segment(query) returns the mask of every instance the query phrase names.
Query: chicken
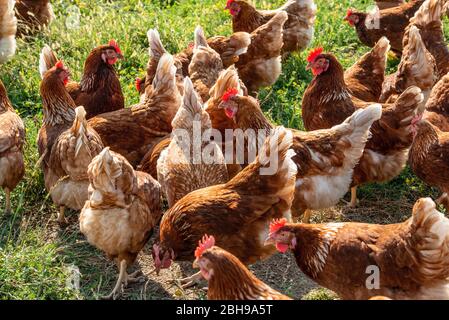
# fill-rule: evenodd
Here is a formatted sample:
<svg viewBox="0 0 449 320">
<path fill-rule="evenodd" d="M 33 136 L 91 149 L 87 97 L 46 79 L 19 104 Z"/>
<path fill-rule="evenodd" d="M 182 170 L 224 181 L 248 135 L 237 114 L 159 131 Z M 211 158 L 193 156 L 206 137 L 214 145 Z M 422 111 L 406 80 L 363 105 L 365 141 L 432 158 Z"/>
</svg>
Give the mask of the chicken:
<svg viewBox="0 0 449 320">
<path fill-rule="evenodd" d="M 409 31 L 415 25 L 420 31 L 421 36 L 428 50 L 434 57 L 437 65 L 438 73 L 438 80 L 449 72 L 449 49 L 445 40 L 441 18 L 445 11 L 445 4 L 443 0 L 426 0 L 421 7 L 410 20 L 410 24 L 404 35 L 403 41 L 404 47 L 409 42 Z"/>
<path fill-rule="evenodd" d="M 246 53 L 240 56 L 235 65 L 239 72 L 239 76 L 251 94 L 256 95 L 260 88 L 272 85 L 276 82 L 282 71 L 281 56 L 281 51 L 283 44 L 282 37 L 283 27 L 288 18 L 286 11 L 280 11 L 271 19 L 265 24 L 259 27 L 251 33 L 251 42 Z"/>
<path fill-rule="evenodd" d="M 154 145 L 147 153 L 143 158 L 137 169 L 144 172 L 149 173 L 153 177 L 157 178 L 157 162 L 163 150 L 167 148 L 171 142 L 171 134 L 160 139 L 159 142 Z"/>
<path fill-rule="evenodd" d="M 210 90 L 217 80 L 221 72 L 224 68 L 223 63 L 219 54 L 209 46 L 203 32 L 202 28 L 198 26 L 195 30 L 195 38 L 193 54 L 189 67 L 189 75 L 196 91 L 204 102 L 210 98 L 209 92 Z"/>
<path fill-rule="evenodd" d="M 92 127 L 101 137 L 105 145 L 110 147 L 112 151 L 116 152 L 124 156 L 134 167 L 138 165 L 151 147 L 158 143 L 161 138 L 171 133 L 172 130 L 171 123 L 181 103 L 181 97 L 178 91 L 175 80 L 176 69 L 174 66 L 174 61 L 172 56 L 168 54 L 164 54 L 160 61 L 152 86 L 147 87 L 145 101 L 124 109 L 102 114 L 89 120 L 89 123 Z"/>
<path fill-rule="evenodd" d="M 9 99 L 5 87 L 0 79 L 0 186 L 5 192 L 5 210 L 6 214 L 11 214 L 11 207 L 10 194 L 21 180 L 23 178 L 25 171 L 23 151 L 23 147 L 25 142 L 25 130 L 24 125 L 21 119 L 16 113 Z"/>
<path fill-rule="evenodd" d="M 396 7 L 401 5 L 404 4 L 404 0 L 377 0 L 375 2 L 377 6 L 380 10 Z"/>
<path fill-rule="evenodd" d="M 297 224 L 286 223 L 285 219 L 271 223 L 270 234 L 266 242 L 268 246 L 275 244 L 280 253 L 291 249 L 301 270 L 309 277 L 320 285 L 334 291 L 343 299 L 366 299 L 381 295 L 395 300 L 410 299 L 449 299 L 449 220 L 437 210 L 434 202 L 429 198 L 421 198 L 414 204 L 412 217 L 402 223 L 386 225 L 359 223 Z"/>
<path fill-rule="evenodd" d="M 288 16 L 288 20 L 285 24 L 283 32 L 283 45 L 282 52 L 287 53 L 304 50 L 309 45 L 312 40 L 314 32 L 314 25 L 317 8 L 313 0 L 288 0 L 280 9 L 268 11 L 258 10 L 247 0 L 228 0 L 226 7 L 232 16 L 232 24 L 234 32 L 247 32 L 251 33 L 261 26 L 265 24 L 281 11 L 287 12 Z"/>
<path fill-rule="evenodd" d="M 424 117 L 435 126 L 437 126 L 441 131 L 449 132 L 449 73 L 442 78 L 433 88 L 431 92 L 430 96 L 426 104 L 426 110 L 424 114 Z"/>
<path fill-rule="evenodd" d="M 421 104 L 424 98 L 422 92 L 418 87 L 412 86 L 401 94 L 394 104 L 382 104 L 382 117 L 371 126 L 372 137 L 368 140 L 363 155 L 354 171 L 351 193 L 351 206 L 355 206 L 357 200 L 356 195 L 356 187 L 364 183 L 373 182 L 385 182 L 399 175 L 406 163 L 408 151 L 412 142 L 412 133 L 409 129 L 413 119 L 423 112 Z M 308 131 L 328 128 L 341 123 L 357 109 L 366 107 L 369 103 L 362 101 L 351 96 L 345 83 L 343 68 L 334 55 L 314 50 L 308 58 L 308 66 L 315 76 L 305 92 L 302 103 L 302 116 L 305 127 Z"/>
<path fill-rule="evenodd" d="M 232 65 L 238 60 L 240 55 L 246 53 L 251 41 L 250 34 L 243 32 L 233 33 L 230 37 L 217 36 L 207 39 L 209 46 L 219 54 L 225 67 L 228 67 Z M 148 63 L 146 76 L 139 81 L 140 84 L 144 83 L 146 88 L 151 85 L 155 74 L 156 67 L 163 54 L 167 53 L 160 39 L 159 32 L 155 29 L 150 29 L 147 33 L 150 45 L 150 59 Z M 182 95 L 182 90 L 183 78 L 189 75 L 189 66 L 193 56 L 194 44 L 174 56 L 175 65 L 177 69 L 176 79 L 177 79 L 178 87 Z M 141 99 L 143 99 L 144 93 L 141 86 L 139 91 L 141 95 Z"/>
<path fill-rule="evenodd" d="M 89 243 L 106 253 L 106 255 L 116 263 L 119 269 L 119 276 L 116 284 L 108 298 L 117 298 L 123 285 L 136 280 L 137 273 L 128 275 L 127 270 L 134 262 L 137 256 L 152 235 L 153 229 L 159 221 L 162 214 L 160 203 L 160 185 L 148 174 L 134 170 L 125 158 L 105 148 L 101 153 L 94 158 L 88 169 L 90 183 L 89 190 L 89 198 L 80 214 L 80 230 L 86 237 Z"/>
<path fill-rule="evenodd" d="M 112 40 L 106 45 L 103 45 L 93 49 L 85 61 L 83 77 L 79 83 L 71 81 L 66 84 L 67 89 L 76 105 L 81 105 L 85 107 L 87 114 L 87 119 L 103 113 L 119 110 L 124 108 L 124 98 L 116 71 L 113 66 L 119 59 L 123 59 L 122 52 L 116 41 Z M 57 59 L 56 55 L 49 46 L 45 46 L 42 51 L 40 61 L 40 72 L 42 78 L 44 73 L 56 63 Z"/>
<path fill-rule="evenodd" d="M 414 173 L 428 185 L 436 187 L 442 191 L 442 195 L 437 202 L 444 204 L 446 211 L 449 211 L 449 132 L 444 132 L 425 119 L 416 122 L 414 125 L 414 140 L 409 155 L 409 164 Z"/>
<path fill-rule="evenodd" d="M 182 198 L 171 208 L 164 215 L 161 222 L 159 243 L 153 244 L 153 257 L 157 273 L 161 268 L 168 268 L 173 260 L 184 261 L 193 261 L 196 245 L 205 233 L 213 234 L 215 238 L 222 248 L 233 254 L 245 264 L 251 264 L 261 259 L 267 258 L 274 252 L 274 248 L 264 247 L 263 242 L 268 234 L 269 220 L 283 217 L 291 220 L 290 209 L 293 198 L 296 173 L 296 166 L 292 160 L 294 153 L 290 148 L 292 144 L 292 133 L 281 127 L 276 129 L 272 135 L 266 139 L 265 143 L 255 161 L 244 169 L 226 184 L 218 185 L 194 191 Z M 199 278 L 200 272 L 192 277 L 183 279 L 185 283 Z"/>
<path fill-rule="evenodd" d="M 290 300 L 292 299 L 276 291 L 264 283 L 252 274 L 240 260 L 232 254 L 215 245 L 215 237 L 205 235 L 196 248 L 194 266 L 200 269 L 201 274 L 208 282 L 208 300 Z"/>
<path fill-rule="evenodd" d="M 3 63 L 10 59 L 15 54 L 16 48 L 16 39 L 15 39 L 17 28 L 17 20 L 14 14 L 14 0 L 0 0 L 0 63 Z"/>
<path fill-rule="evenodd" d="M 19 22 L 18 27 L 18 35 L 28 35 L 33 33 L 41 29 L 49 24 L 55 17 L 51 4 L 49 0 L 16 0 L 16 6 L 15 4 L 16 14 L 17 18 Z"/>
<path fill-rule="evenodd" d="M 388 52 L 390 49 L 389 41 L 386 37 L 382 37 L 377 43 L 372 50 L 364 55 L 351 67 L 345 71 L 344 76 L 345 82 L 351 94 L 355 97 L 364 101 L 378 102 L 382 91 L 382 85 L 385 79 L 385 72 Z"/>
<path fill-rule="evenodd" d="M 349 189 L 354 168 L 362 155 L 372 123 L 381 117 L 381 105 L 374 105 L 362 110 L 358 110 L 341 124 L 329 129 L 306 132 L 291 129 L 293 136 L 293 149 L 297 155 L 293 159 L 298 168 L 296 183 L 295 197 L 292 206 L 292 217 L 297 218 L 303 215 L 303 220 L 309 222 L 312 210 L 324 209 L 336 205 Z M 256 133 L 260 131 L 270 131 L 274 126 L 265 117 L 256 99 L 237 95 L 230 95 L 221 105 L 226 115 L 234 120 L 237 127 L 247 132 L 251 130 Z"/>
<path fill-rule="evenodd" d="M 403 54 L 397 72 L 387 77 L 383 85 L 382 92 L 380 99 L 381 102 L 394 102 L 401 93 L 411 86 L 416 86 L 420 88 L 424 96 L 423 104 L 424 106 L 436 81 L 438 72 L 435 60 L 429 51 L 427 50 L 417 27 L 413 25 L 410 29 L 409 34 L 409 40 L 406 46 L 404 46 Z"/>
<path fill-rule="evenodd" d="M 345 19 L 351 26 L 355 27 L 359 40 L 364 44 L 370 47 L 373 47 L 381 37 L 386 36 L 390 41 L 391 47 L 394 52 L 399 55 L 402 53 L 402 41 L 404 34 L 404 32 L 409 23 L 409 20 L 424 2 L 424 0 L 410 0 L 412 1 L 403 4 L 403 5 L 391 8 L 367 13 L 351 9 L 348 10 Z"/>
<path fill-rule="evenodd" d="M 69 71 L 59 61 L 55 66 L 45 73 L 42 81 L 40 90 L 44 109 L 43 125 L 39 131 L 38 140 L 38 148 L 42 168 L 44 172 L 45 187 L 50 194 L 54 203 L 59 209 L 58 222 L 62 224 L 67 223 L 64 212 L 66 207 L 80 211 L 88 197 L 88 185 L 87 168 L 92 159 L 102 150 L 103 146 L 101 139 L 93 129 L 88 125 L 85 117 L 86 113 L 83 107 L 75 108 L 75 104 L 63 84 L 68 81 Z"/>
<path fill-rule="evenodd" d="M 157 164 L 157 177 L 159 182 L 168 202 L 168 206 L 171 207 L 180 199 L 190 192 L 210 186 L 227 183 L 228 179 L 228 174 L 223 154 L 219 145 L 213 141 L 204 138 L 211 129 L 211 124 L 209 116 L 203 107 L 190 79 L 186 77 L 184 83 L 184 93 L 183 102 L 172 122 L 173 132 L 173 138 L 168 147 L 161 154 Z"/>
</svg>

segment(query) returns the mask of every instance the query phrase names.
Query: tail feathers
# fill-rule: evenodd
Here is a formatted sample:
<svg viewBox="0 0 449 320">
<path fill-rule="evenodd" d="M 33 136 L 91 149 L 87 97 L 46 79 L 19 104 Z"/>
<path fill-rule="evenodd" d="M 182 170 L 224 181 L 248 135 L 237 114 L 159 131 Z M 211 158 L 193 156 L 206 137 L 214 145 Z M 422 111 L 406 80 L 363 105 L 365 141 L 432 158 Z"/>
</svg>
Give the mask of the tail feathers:
<svg viewBox="0 0 449 320">
<path fill-rule="evenodd" d="M 43 78 L 45 73 L 50 69 L 57 63 L 58 59 L 56 55 L 48 45 L 45 45 L 42 50 L 40 56 L 39 65 L 39 69 L 42 80 Z"/>
<path fill-rule="evenodd" d="M 374 53 L 379 57 L 384 58 L 385 58 L 386 61 L 387 55 L 391 47 L 390 42 L 388 38 L 384 36 L 377 42 L 372 51 Z"/>
<path fill-rule="evenodd" d="M 412 118 L 417 114 L 424 111 L 420 109 L 421 105 L 424 100 L 424 96 L 421 89 L 415 86 L 411 86 L 402 93 L 399 97 L 394 104 L 395 104 L 395 113 L 403 113 L 405 117 L 404 116 L 400 124 L 408 126 Z"/>
<path fill-rule="evenodd" d="M 83 145 L 88 145 L 87 128 L 86 112 L 83 106 L 82 106 L 75 108 L 75 119 L 71 129 L 72 133 L 76 138 L 75 153 L 75 157 L 77 157 Z"/>
<path fill-rule="evenodd" d="M 431 198 L 422 198 L 417 201 L 413 208 L 413 214 L 411 228 L 411 241 L 408 242 L 409 249 L 416 251 L 417 264 L 420 280 L 428 280 L 447 279 L 449 276 L 449 219 L 436 209 L 436 204 Z"/>
<path fill-rule="evenodd" d="M 234 66 L 230 66 L 229 68 L 221 72 L 214 86 L 211 88 L 210 93 L 211 100 L 217 101 L 220 100 L 227 90 L 233 88 L 237 89 L 239 94 L 244 94 L 240 84 L 240 81 L 237 70 Z"/>
<path fill-rule="evenodd" d="M 155 92 L 163 92 L 168 95 L 176 89 L 176 77 L 175 79 L 177 69 L 174 65 L 174 59 L 172 55 L 165 53 L 159 61 L 155 76 L 152 84 Z"/>
<path fill-rule="evenodd" d="M 200 46 L 207 47 L 208 47 L 208 45 L 206 37 L 205 37 L 203 29 L 199 26 L 197 26 L 195 30 L 195 37 L 194 44 L 195 42 L 195 47 L 197 50 Z"/>
<path fill-rule="evenodd" d="M 91 181 L 95 181 L 95 189 L 98 189 L 100 192 L 97 191 L 92 194 L 91 199 L 96 201 L 101 202 L 101 192 L 115 192 L 115 180 L 122 175 L 122 167 L 120 163 L 113 154 L 107 146 L 93 159 L 88 168 L 88 174 Z"/>
<path fill-rule="evenodd" d="M 426 0 L 417 11 L 414 16 L 410 20 L 410 24 L 414 24 L 420 26 L 425 26 L 432 22 L 441 20 L 442 15 L 447 8 L 448 4 L 445 0 Z"/>
<path fill-rule="evenodd" d="M 202 105 L 199 97 L 193 86 L 192 82 L 189 77 L 186 77 L 184 81 L 184 90 L 183 105 L 182 107 L 193 117 L 197 114 L 202 114 L 203 110 L 203 106 Z"/>
<path fill-rule="evenodd" d="M 150 57 L 155 58 L 160 58 L 167 52 L 164 47 L 160 39 L 160 37 L 159 32 L 155 29 L 152 29 L 148 30 L 147 35 L 149 43 L 149 53 Z"/>
<path fill-rule="evenodd" d="M 17 29 L 17 20 L 15 16 L 14 10 L 15 2 L 14 0 L 0 0 L 0 63 L 4 63 L 14 56 L 16 49 L 16 41 L 15 37 Z"/>
</svg>

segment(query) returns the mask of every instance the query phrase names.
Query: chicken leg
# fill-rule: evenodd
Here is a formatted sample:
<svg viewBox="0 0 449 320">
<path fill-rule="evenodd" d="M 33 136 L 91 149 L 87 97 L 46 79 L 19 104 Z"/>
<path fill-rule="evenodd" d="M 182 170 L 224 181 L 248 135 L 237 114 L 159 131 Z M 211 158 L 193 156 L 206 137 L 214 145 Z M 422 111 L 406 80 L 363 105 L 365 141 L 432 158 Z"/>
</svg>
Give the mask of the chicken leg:
<svg viewBox="0 0 449 320">
<path fill-rule="evenodd" d="M 122 260 L 120 263 L 119 270 L 119 276 L 118 278 L 115 286 L 111 293 L 107 296 L 103 297 L 103 299 L 107 299 L 108 300 L 112 299 L 115 300 L 120 296 L 121 292 L 125 286 L 126 287 L 129 283 L 134 283 L 139 282 L 145 278 L 143 276 L 139 277 L 136 276 L 142 273 L 141 272 L 140 270 L 128 275 L 126 269 L 127 271 L 127 264 L 126 260 Z"/>
<path fill-rule="evenodd" d="M 348 203 L 348 207 L 352 208 L 356 207 L 358 202 L 357 195 L 357 186 L 355 186 L 351 188 L 351 200 L 349 204 Z"/>
<path fill-rule="evenodd" d="M 6 204 L 5 213 L 7 215 L 11 214 L 11 207 L 10 192 L 9 188 L 5 188 L 5 200 Z"/>
<path fill-rule="evenodd" d="M 305 223 L 310 223 L 311 213 L 312 215 L 312 210 L 308 209 L 306 209 L 303 215 L 302 222 Z"/>
<path fill-rule="evenodd" d="M 62 224 L 60 225 L 65 225 L 69 223 L 65 217 L 65 206 L 60 206 L 57 218 L 58 223 Z"/>
</svg>

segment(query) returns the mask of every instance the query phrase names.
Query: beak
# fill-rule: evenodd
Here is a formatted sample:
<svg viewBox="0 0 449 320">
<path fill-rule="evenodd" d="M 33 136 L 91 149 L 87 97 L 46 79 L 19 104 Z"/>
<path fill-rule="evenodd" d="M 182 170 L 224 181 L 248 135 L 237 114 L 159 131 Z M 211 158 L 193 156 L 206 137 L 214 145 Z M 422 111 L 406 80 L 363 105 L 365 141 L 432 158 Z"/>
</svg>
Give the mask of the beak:
<svg viewBox="0 0 449 320">
<path fill-rule="evenodd" d="M 192 265 L 192 266 L 194 269 L 198 269 L 199 267 L 198 263 L 198 259 L 195 259 Z"/>
<path fill-rule="evenodd" d="M 270 237 L 272 236 L 268 236 L 264 243 L 264 246 L 273 245 L 275 245 L 275 240 L 272 238 Z"/>
<path fill-rule="evenodd" d="M 312 63 L 308 63 L 306 67 L 306 70 L 311 70 L 313 65 Z"/>
</svg>

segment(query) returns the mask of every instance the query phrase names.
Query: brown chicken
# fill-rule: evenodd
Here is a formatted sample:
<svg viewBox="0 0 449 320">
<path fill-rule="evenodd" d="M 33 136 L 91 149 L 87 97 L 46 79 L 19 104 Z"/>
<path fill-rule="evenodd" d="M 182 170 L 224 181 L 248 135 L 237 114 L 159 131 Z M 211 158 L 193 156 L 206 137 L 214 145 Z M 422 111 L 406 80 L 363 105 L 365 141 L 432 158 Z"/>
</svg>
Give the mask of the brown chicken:
<svg viewBox="0 0 449 320">
<path fill-rule="evenodd" d="M 58 62 L 55 66 L 45 73 L 42 81 L 40 90 L 44 109 L 43 125 L 39 131 L 38 142 L 38 149 L 41 160 L 41 166 L 44 172 L 45 187 L 50 194 L 54 203 L 59 208 L 58 223 L 67 223 L 64 213 L 65 207 L 77 210 L 81 209 L 88 197 L 88 185 L 87 168 L 92 159 L 102 150 L 103 146 L 101 139 L 93 129 L 88 125 L 85 117 L 86 113 L 83 107 L 75 108 L 75 104 L 63 84 L 68 81 L 69 71 L 63 66 L 62 62 Z"/>
<path fill-rule="evenodd" d="M 402 0 L 376 0 L 375 2 L 377 6 L 380 10 L 396 7 L 402 5 L 406 1 Z"/>
<path fill-rule="evenodd" d="M 402 51 L 402 41 L 404 34 L 404 32 L 409 23 L 409 19 L 412 18 L 415 13 L 419 8 L 423 4 L 424 0 L 410 0 L 412 1 L 402 4 L 404 5 L 382 10 L 375 10 L 369 13 L 362 12 L 354 9 L 348 9 L 345 19 L 351 26 L 355 27 L 359 40 L 364 44 L 370 47 L 373 47 L 381 37 L 386 36 L 390 41 L 391 47 L 394 52 L 400 55 Z"/>
<path fill-rule="evenodd" d="M 172 131 L 171 123 L 181 103 L 181 97 L 178 91 L 175 80 L 176 69 L 174 65 L 173 57 L 166 53 L 160 60 L 157 72 L 152 85 L 146 89 L 146 96 L 144 102 L 139 103 L 128 108 L 102 114 L 89 120 L 89 124 L 96 130 L 104 142 L 105 146 L 109 146 L 112 150 L 124 156 L 134 167 L 138 165 L 149 149 Z"/>
<path fill-rule="evenodd" d="M 196 91 L 201 97 L 202 101 L 206 102 L 210 97 L 209 91 L 216 82 L 221 72 L 224 68 L 223 63 L 219 54 L 209 46 L 203 32 L 202 28 L 198 26 L 195 30 L 195 38 L 193 54 L 189 67 L 189 75 Z"/>
<path fill-rule="evenodd" d="M 297 155 L 293 159 L 297 166 L 298 173 L 296 179 L 295 197 L 292 206 L 292 217 L 297 218 L 304 214 L 303 220 L 309 222 L 312 210 L 324 209 L 336 205 L 341 198 L 346 194 L 350 186 L 353 170 L 363 153 L 372 123 L 381 117 L 381 106 L 377 104 L 357 111 L 341 124 L 329 129 L 306 132 L 290 129 L 293 135 L 293 149 Z M 246 131 L 251 128 L 256 133 L 262 130 L 270 131 L 274 127 L 264 115 L 257 100 L 251 97 L 230 95 L 221 103 L 225 113 L 236 123 L 236 127 Z"/>
<path fill-rule="evenodd" d="M 160 141 L 154 145 L 147 153 L 143 158 L 137 169 L 144 172 L 149 173 L 153 177 L 157 178 L 157 162 L 163 150 L 167 148 L 171 142 L 171 134 L 170 134 L 158 140 Z"/>
<path fill-rule="evenodd" d="M 429 98 L 426 105 L 426 110 L 424 114 L 424 117 L 435 126 L 437 126 L 441 131 L 449 132 L 449 73 L 442 78 L 433 88 Z"/>
<path fill-rule="evenodd" d="M 293 150 L 289 150 L 292 144 L 292 136 L 291 132 L 280 127 L 267 139 L 261 151 L 255 161 L 244 169 L 226 184 L 213 186 L 192 192 L 184 197 L 165 213 L 162 219 L 160 229 L 160 242 L 153 245 L 153 257 L 156 269 L 168 268 L 173 260 L 184 261 L 194 261 L 194 251 L 198 242 L 205 233 L 213 234 L 222 247 L 233 254 L 245 264 L 251 264 L 261 259 L 267 258 L 274 252 L 274 248 L 264 247 L 263 242 L 268 234 L 269 221 L 274 218 L 283 218 L 291 219 L 290 210 L 293 198 L 296 173 L 296 166 L 291 158 L 295 155 Z M 198 273 L 191 277 L 184 279 L 183 283 L 197 280 L 201 273 Z"/>
<path fill-rule="evenodd" d="M 219 53 L 224 66 L 228 67 L 234 64 L 238 60 L 240 55 L 246 53 L 251 41 L 250 34 L 243 32 L 233 33 L 230 37 L 218 36 L 210 38 L 207 41 L 210 47 L 218 53 Z M 150 29 L 147 34 L 150 45 L 150 59 L 148 63 L 146 76 L 138 81 L 140 84 L 144 83 L 146 89 L 152 83 L 157 65 L 162 55 L 167 53 L 160 39 L 158 31 L 154 29 Z M 177 73 L 176 77 L 179 89 L 182 95 L 182 90 L 183 78 L 189 75 L 189 66 L 193 55 L 194 45 L 191 45 L 183 51 L 175 55 L 174 56 L 174 62 L 177 69 Z M 142 90 L 142 85 L 140 85 L 141 100 L 144 95 L 144 90 Z"/>
<path fill-rule="evenodd" d="M 438 80 L 449 72 L 449 49 L 445 40 L 442 20 L 442 16 L 446 10 L 444 6 L 445 2 L 442 0 L 426 0 L 421 7 L 410 20 L 410 24 L 404 35 L 403 41 L 404 47 L 409 42 L 409 31 L 412 26 L 416 26 L 420 31 L 421 36 L 429 52 L 434 56 L 438 70 Z"/>
<path fill-rule="evenodd" d="M 298 224 L 287 223 L 283 220 L 272 223 L 266 244 L 270 246 L 274 244 L 281 253 L 291 249 L 301 270 L 309 277 L 320 285 L 334 291 L 343 299 L 366 299 L 381 295 L 397 300 L 408 299 L 449 299 L 449 221 L 443 214 L 436 210 L 435 203 L 429 198 L 424 198 L 417 201 L 413 208 L 413 216 L 403 223 L 386 225 L 360 223 Z"/>
<path fill-rule="evenodd" d="M 283 27 L 288 18 L 286 11 L 280 11 L 271 19 L 265 24 L 259 27 L 251 33 L 251 42 L 246 53 L 240 56 L 235 65 L 239 72 L 239 76 L 251 94 L 256 95 L 260 88 L 272 85 L 276 82 L 282 71 L 281 56 L 281 51 L 283 44 L 282 37 Z"/>
<path fill-rule="evenodd" d="M 23 149 L 25 141 L 25 130 L 23 122 L 19 116 L 16 113 L 9 99 L 5 87 L 0 79 L 0 186 L 5 192 L 5 210 L 6 214 L 11 214 L 11 207 L 10 194 L 21 180 L 25 172 Z"/>
<path fill-rule="evenodd" d="M 251 33 L 261 26 L 265 24 L 281 11 L 288 13 L 288 20 L 285 24 L 283 32 L 283 45 L 282 52 L 286 53 L 303 50 L 309 45 L 312 40 L 314 32 L 314 25 L 317 8 L 313 0 L 289 0 L 279 9 L 270 11 L 258 10 L 247 0 L 228 0 L 226 7 L 232 16 L 233 32 L 240 32 L 242 31 Z"/>
<path fill-rule="evenodd" d="M 18 36 L 23 35 L 28 35 L 33 33 L 39 30 L 48 25 L 51 21 L 55 19 L 54 13 L 51 4 L 49 0 L 16 0 L 16 6 L 15 4 L 16 14 L 17 18 L 19 22 L 18 27 Z"/>
<path fill-rule="evenodd" d="M 125 158 L 105 148 L 100 154 L 93 159 L 88 171 L 90 183 L 89 190 L 89 198 L 80 214 L 80 230 L 86 237 L 89 243 L 106 253 L 108 257 L 116 263 L 119 269 L 119 277 L 113 290 L 107 298 L 117 298 L 123 285 L 139 279 L 134 277 L 139 273 L 128 275 L 127 270 L 134 262 L 137 256 L 149 239 L 162 214 L 160 204 L 160 185 L 148 174 L 134 170 Z"/>
<path fill-rule="evenodd" d="M 0 0 L 0 63 L 3 63 L 10 59 L 15 54 L 16 48 L 16 39 L 15 39 L 17 28 L 17 20 L 14 14 L 14 0 Z"/>
<path fill-rule="evenodd" d="M 380 99 L 381 102 L 387 102 L 391 103 L 395 101 L 399 95 L 411 86 L 418 86 L 422 91 L 424 98 L 422 105 L 424 106 L 437 79 L 438 72 L 435 60 L 431 54 L 427 49 L 422 39 L 418 28 L 414 25 L 410 28 L 409 35 L 409 40 L 406 46 L 404 46 L 403 54 L 397 72 L 387 77 L 383 85 L 382 92 Z"/>
<path fill-rule="evenodd" d="M 399 175 L 406 163 L 409 149 L 413 140 L 410 126 L 414 117 L 418 117 L 421 110 L 420 105 L 424 98 L 421 90 L 417 87 L 410 87 L 402 93 L 395 103 L 382 105 L 382 117 L 371 126 L 372 137 L 367 142 L 364 153 L 354 171 L 351 193 L 351 206 L 355 206 L 357 201 L 356 194 L 356 187 L 364 183 L 373 182 L 382 182 L 387 181 Z M 302 103 L 302 116 L 305 128 L 309 130 L 325 129 L 341 123 L 357 109 L 366 107 L 368 103 L 352 97 L 344 81 L 344 75 L 343 68 L 334 55 L 314 50 L 308 58 L 308 66 L 315 76 L 305 92 Z"/>
<path fill-rule="evenodd" d="M 436 187 L 442 191 L 442 195 L 437 201 L 445 206 L 447 212 L 449 209 L 449 132 L 444 132 L 426 120 L 420 120 L 415 124 L 414 141 L 411 148 L 409 156 L 409 163 L 411 168 L 416 175 L 428 185 Z"/>
<path fill-rule="evenodd" d="M 377 43 L 372 50 L 364 55 L 351 67 L 344 72 L 344 80 L 351 94 L 355 97 L 364 101 L 374 102 L 378 102 L 382 91 L 382 85 L 385 79 L 385 72 L 387 61 L 387 56 L 390 49 L 389 41 L 386 37 L 382 37 Z"/>
<path fill-rule="evenodd" d="M 292 299 L 278 292 L 270 287 L 254 276 L 240 260 L 232 254 L 215 245 L 215 237 L 205 235 L 195 251 L 195 257 L 194 266 L 200 269 L 201 276 L 208 281 L 208 300 L 290 300 Z"/>
<path fill-rule="evenodd" d="M 173 132 L 173 137 L 170 144 L 161 154 L 157 164 L 157 177 L 159 182 L 168 202 L 168 206 L 171 207 L 180 199 L 190 192 L 210 186 L 227 183 L 228 179 L 228 175 L 224 157 L 220 147 L 217 143 L 208 139 L 207 134 L 211 128 L 211 124 L 209 116 L 203 107 L 190 79 L 186 77 L 184 83 L 184 93 L 183 102 L 172 122 Z"/>
<path fill-rule="evenodd" d="M 124 98 L 118 77 L 113 65 L 120 59 L 124 59 L 122 53 L 117 43 L 112 39 L 107 45 L 103 45 L 93 49 L 87 58 L 84 65 L 84 72 L 81 80 L 79 83 L 71 81 L 66 84 L 67 89 L 76 105 L 81 105 L 85 107 L 87 114 L 87 119 L 103 113 L 119 110 L 124 108 Z M 40 59 L 40 68 L 41 76 L 56 63 L 57 59 L 56 55 L 49 46 L 45 46 L 42 51 Z"/>
</svg>

